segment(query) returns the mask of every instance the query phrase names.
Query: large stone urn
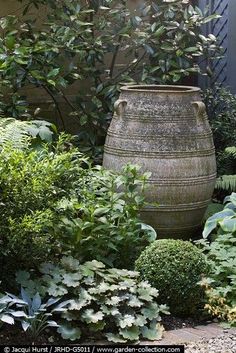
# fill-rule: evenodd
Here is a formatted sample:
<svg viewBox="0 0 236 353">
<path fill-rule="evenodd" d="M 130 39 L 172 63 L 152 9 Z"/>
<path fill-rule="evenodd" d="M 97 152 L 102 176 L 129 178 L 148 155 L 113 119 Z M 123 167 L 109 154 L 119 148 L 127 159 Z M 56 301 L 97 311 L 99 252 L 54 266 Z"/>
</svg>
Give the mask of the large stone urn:
<svg viewBox="0 0 236 353">
<path fill-rule="evenodd" d="M 141 211 L 142 220 L 153 226 L 160 237 L 175 237 L 190 238 L 200 228 L 205 211 L 211 199 L 216 177 L 216 169 L 215 152 L 212 135 L 208 121 L 205 106 L 201 99 L 200 89 L 196 87 L 182 86 L 133 85 L 122 87 L 120 96 L 115 105 L 115 112 L 106 139 L 103 164 L 105 168 L 120 171 L 123 165 L 130 163 L 140 165 L 143 172 L 149 170 L 152 174 L 147 187 L 146 198 L 150 205 Z"/>
</svg>

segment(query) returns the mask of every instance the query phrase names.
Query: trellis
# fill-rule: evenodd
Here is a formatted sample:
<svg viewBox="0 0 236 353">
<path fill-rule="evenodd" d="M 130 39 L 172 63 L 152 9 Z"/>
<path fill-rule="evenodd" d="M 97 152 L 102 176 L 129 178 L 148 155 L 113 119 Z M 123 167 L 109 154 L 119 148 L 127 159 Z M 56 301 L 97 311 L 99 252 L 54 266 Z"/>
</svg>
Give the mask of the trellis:
<svg viewBox="0 0 236 353">
<path fill-rule="evenodd" d="M 208 24 L 205 29 L 206 33 L 211 33 L 215 35 L 218 39 L 220 45 L 224 48 L 223 58 L 215 60 L 214 62 L 208 63 L 213 73 L 212 78 L 208 79 L 199 78 L 199 84 L 203 87 L 209 86 L 209 85 L 213 86 L 216 82 L 222 85 L 231 87 L 232 92 L 236 93 L 236 47 L 236 0 L 199 0 L 199 5 L 203 8 L 209 5 L 210 13 L 218 13 L 222 17 Z"/>
<path fill-rule="evenodd" d="M 224 58 L 218 59 L 213 62 L 209 62 L 207 63 L 210 67 L 213 74 L 211 79 L 199 79 L 201 85 L 204 86 L 214 85 L 216 82 L 223 85 L 227 83 L 228 70 L 227 69 L 227 62 L 228 40 L 228 22 L 229 0 L 200 0 L 199 3 L 202 9 L 209 5 L 210 13 L 218 13 L 222 17 L 212 22 L 208 23 L 205 29 L 206 34 L 211 33 L 215 35 L 219 39 L 219 43 L 224 49 Z"/>
</svg>

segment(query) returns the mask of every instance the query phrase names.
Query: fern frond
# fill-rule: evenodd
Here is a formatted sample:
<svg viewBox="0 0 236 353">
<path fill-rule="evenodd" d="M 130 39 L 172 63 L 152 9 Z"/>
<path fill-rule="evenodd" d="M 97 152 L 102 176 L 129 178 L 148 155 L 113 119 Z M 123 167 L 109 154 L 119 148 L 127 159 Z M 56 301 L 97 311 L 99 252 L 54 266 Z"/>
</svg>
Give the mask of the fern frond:
<svg viewBox="0 0 236 353">
<path fill-rule="evenodd" d="M 220 189 L 226 191 L 236 192 L 236 175 L 224 175 L 218 178 L 217 177 L 216 185 L 216 189 Z"/>
<path fill-rule="evenodd" d="M 1 118 L 0 121 L 0 146 L 4 146 L 6 144 L 10 144 L 15 148 L 21 149 L 24 148 L 28 147 L 29 143 L 30 143 L 30 139 L 28 131 L 29 127 L 29 122 L 21 121 L 11 118 Z"/>
<path fill-rule="evenodd" d="M 228 147 L 225 149 L 225 153 L 230 156 L 234 158 L 235 160 L 236 158 L 236 146 L 231 146 L 233 147 Z"/>
<path fill-rule="evenodd" d="M 54 133 L 57 133 L 56 128 L 53 124 L 43 120 L 21 121 L 17 120 L 13 118 L 0 118 L 0 147 L 6 145 L 4 144 L 9 144 L 15 148 L 21 149 L 29 147 L 32 141 L 39 140 L 40 142 L 44 142 L 48 143 L 52 142 Z"/>
</svg>

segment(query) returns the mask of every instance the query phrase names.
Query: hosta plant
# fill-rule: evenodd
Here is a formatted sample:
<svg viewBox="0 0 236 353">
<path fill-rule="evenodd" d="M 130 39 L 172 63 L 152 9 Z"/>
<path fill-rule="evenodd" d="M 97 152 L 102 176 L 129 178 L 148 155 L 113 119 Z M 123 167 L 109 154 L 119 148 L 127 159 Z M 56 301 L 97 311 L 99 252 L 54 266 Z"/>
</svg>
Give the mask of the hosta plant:
<svg viewBox="0 0 236 353">
<path fill-rule="evenodd" d="M 207 255 L 208 261 L 211 266 L 211 271 L 209 276 L 202 281 L 202 284 L 206 291 L 208 299 L 208 302 L 205 307 L 209 313 L 232 326 L 236 326 L 236 194 L 234 193 L 225 199 L 225 206 L 223 211 L 217 213 L 208 219 L 204 229 L 203 235 L 206 239 L 211 233 L 214 241 L 210 242 L 207 240 L 201 241 L 203 248 Z"/>
<path fill-rule="evenodd" d="M 21 293 L 19 297 L 8 293 L 0 299 L 0 308 L 3 307 L 2 312 L 0 315 L 0 321 L 12 325 L 19 321 L 24 332 L 29 331 L 32 337 L 32 338 L 36 339 L 47 327 L 60 327 L 51 317 L 56 313 L 60 313 L 66 310 L 67 302 L 60 302 L 60 298 L 50 298 L 46 301 L 42 303 L 42 299 L 38 293 L 32 296 L 31 296 L 21 287 Z"/>
<path fill-rule="evenodd" d="M 76 340 L 81 337 L 94 335 L 97 333 L 104 336 L 110 341 L 117 343 L 124 343 L 128 341 L 137 341 L 140 337 L 152 340 L 160 339 L 162 335 L 161 313 L 167 313 L 167 309 L 165 305 L 157 305 L 158 291 L 145 281 L 139 282 L 139 274 L 135 272 L 113 268 L 107 269 L 104 264 L 95 260 L 81 264 L 75 259 L 71 257 L 63 257 L 61 261 L 56 266 L 50 263 L 42 265 L 40 269 L 42 276 L 38 281 L 34 282 L 30 281 L 29 274 L 22 272 L 18 273 L 17 279 L 22 285 L 27 287 L 30 282 L 30 291 L 40 291 L 44 294 L 55 297 L 61 297 L 65 300 L 71 300 L 67 310 L 61 314 L 62 323 L 61 321 L 58 331 L 64 339 Z"/>
</svg>

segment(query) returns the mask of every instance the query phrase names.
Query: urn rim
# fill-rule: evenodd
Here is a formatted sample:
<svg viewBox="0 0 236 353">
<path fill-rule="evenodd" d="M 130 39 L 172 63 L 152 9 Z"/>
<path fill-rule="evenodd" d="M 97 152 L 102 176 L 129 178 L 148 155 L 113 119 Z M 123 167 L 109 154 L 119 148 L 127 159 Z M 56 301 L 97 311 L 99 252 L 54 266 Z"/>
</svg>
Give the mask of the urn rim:
<svg viewBox="0 0 236 353">
<path fill-rule="evenodd" d="M 185 94 L 200 92 L 202 90 L 198 87 L 193 86 L 175 85 L 125 85 L 121 87 L 121 91 L 124 92 L 141 92 L 162 93 L 167 94 L 171 93 L 178 94 L 178 93 Z"/>
</svg>

